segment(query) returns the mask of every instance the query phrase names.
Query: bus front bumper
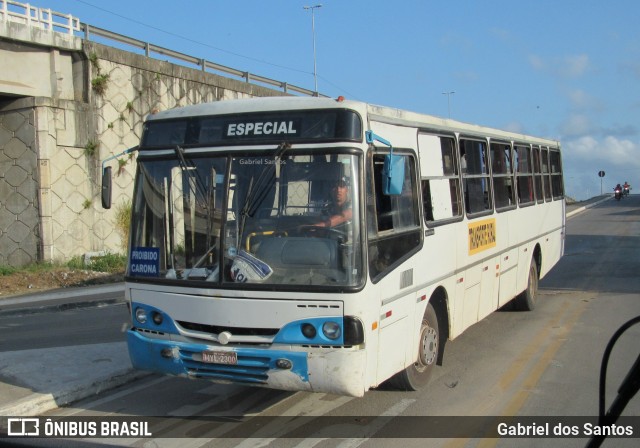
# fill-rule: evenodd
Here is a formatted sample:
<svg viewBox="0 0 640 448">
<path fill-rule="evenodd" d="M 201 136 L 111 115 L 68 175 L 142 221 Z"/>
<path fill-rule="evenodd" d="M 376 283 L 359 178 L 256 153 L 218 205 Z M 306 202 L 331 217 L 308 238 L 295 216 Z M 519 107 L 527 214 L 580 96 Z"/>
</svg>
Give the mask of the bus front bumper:
<svg viewBox="0 0 640 448">
<path fill-rule="evenodd" d="M 130 329 L 127 333 L 128 348 L 133 368 L 165 374 L 207 379 L 218 382 L 235 383 L 293 391 L 319 392 L 362 397 L 366 389 L 364 385 L 364 375 L 366 358 L 364 350 L 352 348 L 300 348 L 298 352 L 294 346 L 248 347 L 226 347 L 212 346 L 202 343 L 181 342 L 151 337 L 135 329 Z M 211 361 L 215 356 L 220 362 Z"/>
</svg>

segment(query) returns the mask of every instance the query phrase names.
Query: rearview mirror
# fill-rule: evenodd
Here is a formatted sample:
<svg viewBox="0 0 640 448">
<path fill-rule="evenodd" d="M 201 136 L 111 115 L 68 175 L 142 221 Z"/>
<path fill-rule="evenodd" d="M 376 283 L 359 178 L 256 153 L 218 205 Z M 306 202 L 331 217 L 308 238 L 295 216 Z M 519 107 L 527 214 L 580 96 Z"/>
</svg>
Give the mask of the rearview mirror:
<svg viewBox="0 0 640 448">
<path fill-rule="evenodd" d="M 102 201 L 102 207 L 105 209 L 111 209 L 112 184 L 112 167 L 108 166 L 103 168 L 102 179 L 102 189 L 101 193 Z"/>
<path fill-rule="evenodd" d="M 385 156 L 382 174 L 383 178 L 383 194 L 388 195 L 401 195 L 404 182 L 404 177 L 405 163 L 404 156 L 398 155 L 392 153 Z"/>
</svg>

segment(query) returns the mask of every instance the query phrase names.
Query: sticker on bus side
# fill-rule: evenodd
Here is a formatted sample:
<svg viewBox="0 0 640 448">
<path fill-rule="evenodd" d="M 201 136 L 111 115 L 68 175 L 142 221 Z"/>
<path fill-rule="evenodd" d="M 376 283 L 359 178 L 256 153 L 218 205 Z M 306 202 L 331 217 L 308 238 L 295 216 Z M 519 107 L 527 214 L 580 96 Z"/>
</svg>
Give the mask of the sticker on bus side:
<svg viewBox="0 0 640 448">
<path fill-rule="evenodd" d="M 129 262 L 129 272 L 131 276 L 136 276 L 155 277 L 159 276 L 160 264 L 159 248 L 136 247 L 131 250 Z"/>
<path fill-rule="evenodd" d="M 489 219 L 471 223 L 468 225 L 469 241 L 468 239 L 469 255 L 473 255 L 487 249 L 496 246 L 496 223 L 495 219 Z"/>
</svg>

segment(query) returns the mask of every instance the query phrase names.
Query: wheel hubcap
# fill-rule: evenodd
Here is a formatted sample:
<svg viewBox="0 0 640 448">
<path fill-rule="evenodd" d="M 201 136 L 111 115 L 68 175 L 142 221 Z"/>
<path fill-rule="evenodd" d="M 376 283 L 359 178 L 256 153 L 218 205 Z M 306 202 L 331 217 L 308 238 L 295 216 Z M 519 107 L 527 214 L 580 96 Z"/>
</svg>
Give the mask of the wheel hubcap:
<svg viewBox="0 0 640 448">
<path fill-rule="evenodd" d="M 437 355 L 438 349 L 438 345 L 437 334 L 435 330 L 427 325 L 425 325 L 422 330 L 420 357 L 420 363 L 425 366 L 431 365 L 435 362 Z"/>
</svg>

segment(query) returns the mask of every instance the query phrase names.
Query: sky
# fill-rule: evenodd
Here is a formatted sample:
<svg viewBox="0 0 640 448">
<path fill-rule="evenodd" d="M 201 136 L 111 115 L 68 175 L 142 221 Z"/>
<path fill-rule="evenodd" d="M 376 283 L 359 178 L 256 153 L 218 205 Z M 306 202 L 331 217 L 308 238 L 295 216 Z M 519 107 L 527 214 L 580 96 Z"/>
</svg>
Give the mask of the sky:
<svg viewBox="0 0 640 448">
<path fill-rule="evenodd" d="M 630 182 L 633 192 L 640 192 L 640 7 L 638 0 L 394 0 L 186 0 L 181 2 L 164 0 L 31 0 L 31 5 L 79 17 L 81 22 L 223 65 L 313 90 L 316 78 L 320 94 L 363 101 L 556 140 L 562 144 L 566 195 L 580 200 L 612 191 L 616 183 Z M 598 178 L 598 171 L 605 171 L 605 178 Z M 314 36 L 316 70 L 314 78 Z M 321 4 L 317 9 L 303 8 Z"/>
</svg>

